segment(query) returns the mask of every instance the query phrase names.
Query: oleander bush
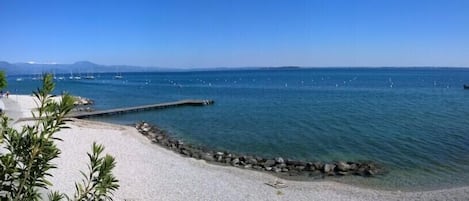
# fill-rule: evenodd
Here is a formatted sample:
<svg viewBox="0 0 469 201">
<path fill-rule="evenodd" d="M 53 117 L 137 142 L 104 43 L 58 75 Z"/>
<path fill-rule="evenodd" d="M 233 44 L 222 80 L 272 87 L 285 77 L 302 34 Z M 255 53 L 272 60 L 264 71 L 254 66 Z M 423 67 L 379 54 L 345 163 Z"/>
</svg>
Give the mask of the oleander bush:
<svg viewBox="0 0 469 201">
<path fill-rule="evenodd" d="M 0 90 L 6 87 L 7 87 L 7 83 L 5 73 L 4 71 L 0 71 Z"/>
<path fill-rule="evenodd" d="M 33 113 L 33 117 L 37 119 L 34 124 L 28 124 L 23 126 L 18 130 L 11 127 L 9 119 L 5 114 L 0 114 L 0 200 L 12 200 L 16 201 L 23 200 L 75 200 L 79 201 L 88 200 L 112 200 L 113 193 L 119 188 L 118 181 L 113 174 L 112 171 L 116 163 L 113 157 L 109 155 L 103 155 L 104 146 L 93 143 L 92 150 L 88 153 L 89 161 L 87 172 L 82 172 L 83 178 L 81 182 L 75 183 L 76 194 L 70 196 L 59 192 L 51 192 L 47 195 L 43 195 L 52 184 L 47 178 L 54 176 L 49 173 L 51 169 L 57 168 L 52 159 L 58 158 L 61 152 L 54 142 L 62 140 L 54 135 L 62 129 L 68 128 L 65 124 L 67 120 L 66 115 L 70 112 L 73 107 L 73 98 L 67 94 L 63 95 L 61 101 L 57 102 L 52 100 L 50 95 L 55 86 L 51 75 L 44 75 L 42 88 L 38 88 L 34 95 L 38 99 L 39 109 Z M 4 83 L 5 78 L 0 75 L 0 83 Z"/>
</svg>

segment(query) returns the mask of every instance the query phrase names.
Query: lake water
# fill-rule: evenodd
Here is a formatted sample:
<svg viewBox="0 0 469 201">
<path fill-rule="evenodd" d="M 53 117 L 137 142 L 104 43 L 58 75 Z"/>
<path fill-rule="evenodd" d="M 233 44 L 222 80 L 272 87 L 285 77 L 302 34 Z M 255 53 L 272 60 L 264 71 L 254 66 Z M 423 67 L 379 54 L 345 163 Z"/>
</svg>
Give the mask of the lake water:
<svg viewBox="0 0 469 201">
<path fill-rule="evenodd" d="M 345 160 L 371 160 L 384 165 L 389 170 L 388 174 L 374 178 L 351 177 L 329 178 L 341 182 L 381 189 L 422 190 L 469 185 L 469 90 L 463 90 L 463 84 L 469 83 L 469 69 L 409 68 L 321 68 L 315 69 L 254 70 L 158 73 L 124 73 L 122 81 L 113 79 L 114 74 L 95 74 L 96 80 L 57 80 L 56 94 L 66 91 L 95 100 L 95 109 L 105 109 L 186 99 L 214 99 L 216 104 L 205 107 L 183 107 L 106 117 L 98 120 L 124 124 L 130 124 L 142 120 L 155 124 L 187 142 L 217 149 L 267 156 L 281 156 L 285 158 L 328 161 Z M 40 81 L 34 81 L 23 75 L 24 81 L 16 82 L 14 77 L 9 77 L 9 90 L 13 93 L 29 93 L 40 85 Z"/>
</svg>

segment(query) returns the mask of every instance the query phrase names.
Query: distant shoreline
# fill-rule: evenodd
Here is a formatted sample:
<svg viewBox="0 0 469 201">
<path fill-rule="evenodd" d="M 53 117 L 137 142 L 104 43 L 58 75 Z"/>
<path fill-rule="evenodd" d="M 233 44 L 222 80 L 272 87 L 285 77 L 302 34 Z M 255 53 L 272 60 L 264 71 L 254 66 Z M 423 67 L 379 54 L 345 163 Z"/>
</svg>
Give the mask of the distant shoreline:
<svg viewBox="0 0 469 201">
<path fill-rule="evenodd" d="M 125 65 L 104 65 L 86 61 L 81 61 L 69 64 L 51 63 L 26 63 L 28 62 L 11 63 L 4 61 L 0 61 L 0 69 L 4 70 L 10 76 L 17 76 L 38 75 L 46 72 L 64 75 L 74 74 L 107 73 L 137 73 L 160 72 L 164 73 L 175 72 L 226 71 L 239 71 L 262 70 L 290 70 L 313 69 L 456 69 L 469 70 L 469 67 L 459 66 L 298 66 L 294 65 L 288 66 L 234 66 L 228 67 L 224 66 L 202 67 L 161 67 L 155 66 L 151 67 L 147 66 Z"/>
</svg>

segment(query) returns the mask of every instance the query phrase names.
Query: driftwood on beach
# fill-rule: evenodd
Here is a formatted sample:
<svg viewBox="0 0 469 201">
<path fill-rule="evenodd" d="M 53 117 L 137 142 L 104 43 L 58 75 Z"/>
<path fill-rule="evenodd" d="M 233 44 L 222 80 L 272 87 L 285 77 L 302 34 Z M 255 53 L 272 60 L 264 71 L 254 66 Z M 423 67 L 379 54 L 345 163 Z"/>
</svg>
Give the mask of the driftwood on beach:
<svg viewBox="0 0 469 201">
<path fill-rule="evenodd" d="M 305 175 L 314 177 L 355 175 L 364 176 L 373 176 L 385 173 L 384 168 L 372 162 L 364 162 L 340 161 L 328 163 L 317 161 L 305 161 L 285 159 L 281 157 L 269 158 L 265 158 L 258 156 L 237 154 L 224 151 L 216 151 L 186 144 L 183 141 L 170 136 L 164 131 L 145 122 L 135 124 L 136 129 L 142 134 L 148 138 L 153 142 L 183 155 L 194 158 L 217 164 L 229 165 L 242 168 L 270 172 L 277 175 L 284 176 L 301 176 Z"/>
</svg>

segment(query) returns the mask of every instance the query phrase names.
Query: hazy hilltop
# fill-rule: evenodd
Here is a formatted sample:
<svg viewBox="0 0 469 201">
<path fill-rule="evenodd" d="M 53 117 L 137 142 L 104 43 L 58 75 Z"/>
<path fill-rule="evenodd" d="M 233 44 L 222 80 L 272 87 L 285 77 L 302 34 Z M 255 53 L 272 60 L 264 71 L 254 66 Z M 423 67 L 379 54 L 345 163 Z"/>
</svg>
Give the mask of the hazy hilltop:
<svg viewBox="0 0 469 201">
<path fill-rule="evenodd" d="M 80 73 L 85 74 L 89 73 L 122 72 L 170 72 L 193 71 L 221 71 L 244 70 L 272 70 L 276 69 L 279 70 L 298 69 L 303 68 L 296 66 L 263 67 L 216 67 L 206 68 L 202 67 L 190 68 L 175 68 L 153 67 L 149 67 L 126 65 L 104 65 L 93 63 L 89 61 L 81 61 L 70 64 L 34 63 L 30 62 L 26 63 L 25 62 L 19 63 L 11 63 L 4 61 L 0 61 L 0 70 L 4 70 L 9 75 L 26 75 L 47 73 L 64 74 L 68 74 L 72 73 L 75 74 Z"/>
<path fill-rule="evenodd" d="M 11 63 L 3 61 L 0 61 L 0 70 L 4 70 L 8 75 L 35 74 L 40 74 L 46 72 L 50 72 L 58 74 L 83 73 L 91 73 L 114 72 L 139 72 L 156 71 L 163 70 L 163 68 L 153 67 L 132 66 L 126 65 L 103 65 L 97 64 L 87 61 L 82 61 L 76 62 L 72 64 L 51 64 L 29 63 Z"/>
</svg>

